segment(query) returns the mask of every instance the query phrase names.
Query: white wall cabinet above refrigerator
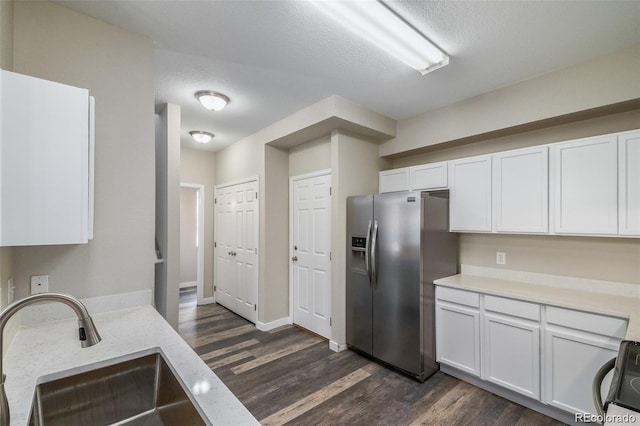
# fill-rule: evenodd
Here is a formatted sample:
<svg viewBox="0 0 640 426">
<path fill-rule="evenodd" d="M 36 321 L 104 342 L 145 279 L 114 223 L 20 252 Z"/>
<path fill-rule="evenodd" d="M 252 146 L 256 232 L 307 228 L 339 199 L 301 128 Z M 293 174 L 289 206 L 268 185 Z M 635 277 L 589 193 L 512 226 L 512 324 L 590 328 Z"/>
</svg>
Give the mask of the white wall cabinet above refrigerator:
<svg viewBox="0 0 640 426">
<path fill-rule="evenodd" d="M 92 238 L 93 220 L 93 104 L 87 90 L 11 72 L 0 70 L 0 246 L 68 244 L 86 243 Z"/>
</svg>

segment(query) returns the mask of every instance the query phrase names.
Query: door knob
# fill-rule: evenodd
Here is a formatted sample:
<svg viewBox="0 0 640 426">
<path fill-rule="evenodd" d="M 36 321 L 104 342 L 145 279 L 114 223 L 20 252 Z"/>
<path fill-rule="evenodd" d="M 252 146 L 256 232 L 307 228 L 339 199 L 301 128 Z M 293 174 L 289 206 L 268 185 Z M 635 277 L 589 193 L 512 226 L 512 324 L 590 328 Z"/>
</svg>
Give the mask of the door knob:
<svg viewBox="0 0 640 426">
<path fill-rule="evenodd" d="M 297 256 L 293 256 L 292 259 L 292 261 L 296 262 L 298 260 Z"/>
</svg>

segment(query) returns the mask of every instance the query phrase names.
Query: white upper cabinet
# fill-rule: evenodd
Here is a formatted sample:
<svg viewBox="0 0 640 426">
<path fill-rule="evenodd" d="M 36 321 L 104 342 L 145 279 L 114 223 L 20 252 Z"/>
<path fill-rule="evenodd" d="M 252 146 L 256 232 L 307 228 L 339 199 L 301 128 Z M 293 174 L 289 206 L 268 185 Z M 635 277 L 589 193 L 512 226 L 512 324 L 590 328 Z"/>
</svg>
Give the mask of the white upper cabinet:
<svg viewBox="0 0 640 426">
<path fill-rule="evenodd" d="M 613 235 L 618 233 L 618 172 L 617 135 L 612 134 L 551 145 L 551 182 L 553 194 L 553 229 L 555 233 L 565 234 Z"/>
<path fill-rule="evenodd" d="M 90 123 L 90 98 L 87 90 L 2 70 L 0 76 L 0 145 L 1 149 L 0 166 L 0 246 L 11 246 L 86 243 L 91 236 L 92 190 L 92 157 L 93 153 Z"/>
<path fill-rule="evenodd" d="M 409 176 L 410 172 L 410 168 L 402 168 L 398 169 L 393 169 L 379 172 L 379 193 L 406 191 L 410 190 L 410 181 Z"/>
<path fill-rule="evenodd" d="M 640 236 L 640 130 L 635 131 L 622 133 L 618 137 L 618 146 L 619 162 L 618 166 L 619 178 L 619 235 Z"/>
<path fill-rule="evenodd" d="M 492 232 L 492 172 L 491 168 L 492 160 L 490 155 L 486 155 L 449 161 L 450 212 L 450 231 Z"/>
<path fill-rule="evenodd" d="M 495 215 L 495 230 L 499 232 L 522 233 L 548 233 L 548 147 L 543 146 L 499 153 L 493 156 L 494 209 Z"/>
<path fill-rule="evenodd" d="M 439 162 L 410 167 L 411 191 L 423 190 L 440 189 L 447 188 L 448 174 L 448 162 Z"/>
</svg>

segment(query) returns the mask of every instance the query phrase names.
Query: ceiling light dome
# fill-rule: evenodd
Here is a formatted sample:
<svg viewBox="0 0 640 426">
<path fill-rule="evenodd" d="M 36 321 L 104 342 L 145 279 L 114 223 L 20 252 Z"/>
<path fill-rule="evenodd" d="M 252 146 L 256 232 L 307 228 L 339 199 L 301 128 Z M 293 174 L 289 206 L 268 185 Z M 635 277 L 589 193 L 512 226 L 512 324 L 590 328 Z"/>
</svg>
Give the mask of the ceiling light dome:
<svg viewBox="0 0 640 426">
<path fill-rule="evenodd" d="M 204 131 L 190 131 L 189 133 L 196 142 L 203 144 L 205 144 L 211 141 L 211 140 L 215 135 L 212 133 Z"/>
<path fill-rule="evenodd" d="M 219 111 L 226 107 L 230 100 L 226 95 L 216 92 L 212 91 L 199 91 L 195 93 L 195 96 L 202 105 L 206 108 L 213 111 Z"/>
</svg>

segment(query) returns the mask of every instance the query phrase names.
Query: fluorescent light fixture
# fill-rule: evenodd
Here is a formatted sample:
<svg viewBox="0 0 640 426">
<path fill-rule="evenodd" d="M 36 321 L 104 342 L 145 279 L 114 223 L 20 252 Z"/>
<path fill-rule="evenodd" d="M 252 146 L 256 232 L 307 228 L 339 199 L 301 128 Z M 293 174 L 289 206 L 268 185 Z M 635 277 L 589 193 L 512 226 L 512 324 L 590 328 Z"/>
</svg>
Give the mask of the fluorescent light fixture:
<svg viewBox="0 0 640 426">
<path fill-rule="evenodd" d="M 203 144 L 205 144 L 211 141 L 211 140 L 215 135 L 212 133 L 204 131 L 190 131 L 189 133 L 196 142 Z"/>
<path fill-rule="evenodd" d="M 219 111 L 226 107 L 230 100 L 226 95 L 216 92 L 212 91 L 199 91 L 195 93 L 195 96 L 202 105 L 207 109 L 215 111 Z"/>
<path fill-rule="evenodd" d="M 335 0 L 309 0 L 314 5 L 347 28 L 372 42 L 385 51 L 418 71 L 423 75 L 449 64 L 449 56 L 437 47 L 380 1 L 376 0 L 349 0 L 345 1 Z"/>
</svg>

